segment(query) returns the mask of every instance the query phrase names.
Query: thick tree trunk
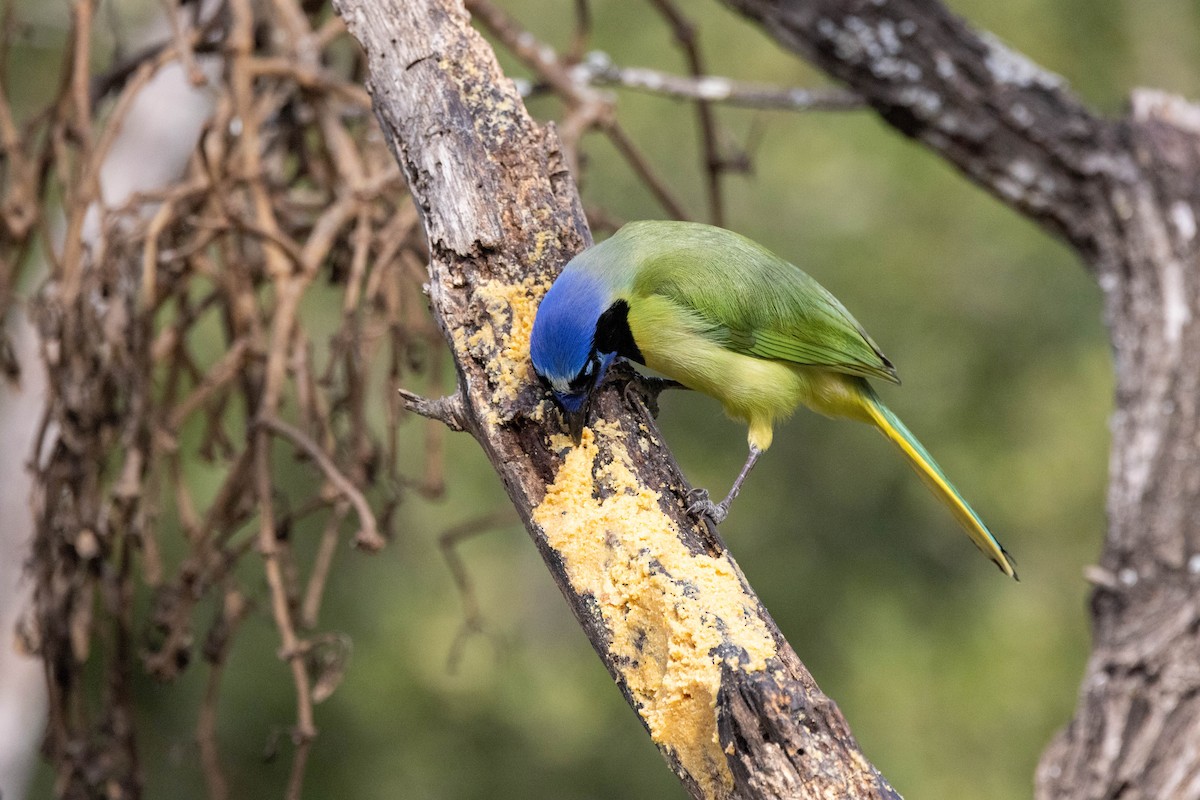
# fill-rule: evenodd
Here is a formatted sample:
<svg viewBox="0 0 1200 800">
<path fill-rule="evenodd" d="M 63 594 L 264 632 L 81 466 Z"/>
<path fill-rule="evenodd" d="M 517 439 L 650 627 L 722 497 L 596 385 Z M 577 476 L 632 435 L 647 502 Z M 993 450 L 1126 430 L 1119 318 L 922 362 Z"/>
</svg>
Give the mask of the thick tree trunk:
<svg viewBox="0 0 1200 800">
<path fill-rule="evenodd" d="M 27 610 L 32 586 L 24 574 L 35 529 L 30 504 L 34 481 L 28 468 L 34 437 L 45 401 L 47 375 L 38 358 L 35 328 L 24 313 L 13 314 L 8 327 L 16 361 L 22 368 L 19 382 L 13 384 L 0 378 L 0 441 L 5 445 L 0 457 L 0 586 L 0 799 L 23 800 L 36 763 L 40 731 L 44 730 L 46 715 L 46 690 L 41 662 L 33 655 L 15 647 L 20 616 Z"/>
<path fill-rule="evenodd" d="M 421 210 L 431 250 L 430 298 L 458 366 L 460 393 L 439 401 L 409 400 L 415 409 L 469 431 L 484 447 L 586 635 L 667 760 L 693 797 L 887 798 L 897 795 L 863 757 L 834 703 L 823 696 L 753 593 L 715 532 L 698 526 L 684 511 L 685 482 L 665 448 L 644 403 L 618 379 L 610 383 L 598 400 L 595 424 L 574 448 L 531 372 L 527 354 L 529 330 L 538 299 L 565 260 L 590 242 L 587 226 L 554 129 L 536 126 L 460 4 L 451 0 L 337 0 L 337 8 L 370 57 L 370 88 L 379 117 Z"/>
<path fill-rule="evenodd" d="M 1094 648 L 1083 683 L 1076 717 L 1046 750 L 1036 778 L 1040 798 L 1200 798 L 1200 551 L 1200 287 L 1198 223 L 1200 212 L 1200 108 L 1159 92 L 1136 91 L 1128 117 L 1102 120 L 1070 93 L 1062 79 L 1039 68 L 992 37 L 975 31 L 934 0 L 726 0 L 777 39 L 859 92 L 889 123 L 939 154 L 1006 203 L 1073 244 L 1104 292 L 1117 380 L 1108 506 L 1109 529 L 1100 566 L 1091 570 Z"/>
</svg>

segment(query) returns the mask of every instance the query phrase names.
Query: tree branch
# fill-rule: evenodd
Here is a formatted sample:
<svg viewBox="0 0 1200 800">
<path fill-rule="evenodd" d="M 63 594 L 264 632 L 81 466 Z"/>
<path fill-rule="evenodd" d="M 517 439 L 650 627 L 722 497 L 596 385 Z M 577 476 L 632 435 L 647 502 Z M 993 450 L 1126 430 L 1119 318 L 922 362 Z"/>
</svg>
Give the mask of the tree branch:
<svg viewBox="0 0 1200 800">
<path fill-rule="evenodd" d="M 291 442 L 313 460 L 333 487 L 354 506 L 361 527 L 355 538 L 356 545 L 372 552 L 382 549 L 386 541 L 380 533 L 374 513 L 362 492 L 337 466 L 329 455 L 306 433 L 270 414 L 258 417 L 258 423 Z"/>
<path fill-rule="evenodd" d="M 738 107 L 795 111 L 855 111 L 866 107 L 862 98 L 848 90 L 836 88 L 806 88 L 779 86 L 741 81 L 718 75 L 682 76 L 643 67 L 621 67 L 613 63 L 606 53 L 594 51 L 571 70 L 588 84 L 599 86 L 614 86 L 681 99 L 705 100 Z"/>
<path fill-rule="evenodd" d="M 723 225 L 725 216 L 723 195 L 721 189 L 721 178 L 725 165 L 720 149 L 715 118 L 710 101 L 700 97 L 696 103 L 698 126 L 700 130 L 709 205 L 709 221 L 715 225 Z M 650 0 L 650 3 L 669 24 L 677 45 L 682 49 L 692 77 L 699 78 L 707 72 L 697 39 L 694 25 L 684 17 L 670 0 Z"/>
<path fill-rule="evenodd" d="M 562 126 L 564 148 L 568 167 L 574 174 L 578 174 L 578 142 L 587 130 L 594 127 L 604 132 L 618 151 L 672 218 L 685 219 L 689 217 L 683 205 L 666 182 L 659 176 L 616 120 L 609 98 L 573 78 L 570 69 L 558 57 L 554 50 L 517 25 L 507 14 L 487 0 L 466 0 L 466 5 L 473 17 L 488 28 L 516 56 L 551 86 L 569 106 L 569 113 Z"/>
<path fill-rule="evenodd" d="M 597 421 L 577 448 L 558 430 L 558 420 L 528 364 L 528 334 L 537 302 L 559 267 L 591 240 L 555 131 L 535 125 L 460 5 L 450 0 L 338 0 L 336 7 L 368 54 L 371 91 L 378 116 L 421 210 L 430 248 L 430 300 L 459 370 L 465 426 L 483 447 L 582 628 L 664 756 L 692 796 L 699 798 L 774 797 L 772 786 L 792 786 L 791 797 L 890 798 L 898 796 L 862 755 L 836 707 L 818 688 L 775 626 L 714 531 L 698 526 L 683 507 L 687 487 L 646 410 L 610 382 L 596 400 Z"/>
<path fill-rule="evenodd" d="M 761 24 L 772 37 L 849 86 L 900 132 L 920 141 L 1000 199 L 1075 245 L 1090 263 L 1110 250 L 1116 225 L 1106 189 L 1112 184 L 1127 184 L 1137 178 L 1120 123 L 1100 118 L 1071 93 L 1064 80 L 1006 47 L 997 37 L 976 31 L 936 0 L 893 0 L 884 4 L 865 0 L 724 0 L 726 4 Z"/>
<path fill-rule="evenodd" d="M 804 56 L 863 96 L 895 129 L 922 142 L 1011 207 L 1069 241 L 1092 270 L 1105 297 L 1117 382 L 1108 502 L 1109 529 L 1100 568 L 1091 569 L 1094 642 L 1075 717 L 1045 752 L 1037 774 L 1037 796 L 1046 799 L 1111 797 L 1200 798 L 1200 671 L 1200 460 L 1200 247 L 1200 107 L 1157 91 L 1135 91 L 1127 118 L 1107 121 L 1084 106 L 1057 77 L 957 18 L 936 0 L 724 0 L 762 25 L 780 44 Z"/>
<path fill-rule="evenodd" d="M 401 388 L 398 392 L 406 409 L 421 416 L 441 422 L 453 431 L 463 431 L 465 424 L 464 419 L 463 400 L 461 394 L 457 393 L 433 400 L 423 397 Z"/>
</svg>

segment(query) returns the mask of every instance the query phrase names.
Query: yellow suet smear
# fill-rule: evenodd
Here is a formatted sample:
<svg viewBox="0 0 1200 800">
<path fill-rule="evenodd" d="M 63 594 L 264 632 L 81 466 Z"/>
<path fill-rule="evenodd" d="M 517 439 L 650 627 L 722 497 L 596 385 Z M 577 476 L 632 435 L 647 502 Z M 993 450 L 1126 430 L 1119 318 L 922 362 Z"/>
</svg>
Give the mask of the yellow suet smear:
<svg viewBox="0 0 1200 800">
<path fill-rule="evenodd" d="M 654 741 L 672 750 L 682 766 L 696 779 L 707 797 L 724 797 L 732 786 L 732 777 L 719 743 L 716 710 L 722 663 L 716 649 L 731 644 L 745 652 L 749 660 L 729 667 L 760 672 L 776 653 L 775 641 L 747 595 L 729 558 L 691 552 L 683 543 L 673 522 L 659 507 L 659 494 L 638 485 L 618 422 L 597 421 L 594 430 L 612 440 L 611 461 L 601 464 L 593 428 L 584 429 L 581 446 L 574 447 L 568 437 L 559 436 L 553 444 L 566 452 L 564 463 L 532 517 L 561 556 L 573 590 L 594 597 L 609 633 L 614 660 Z M 597 481 L 612 492 L 602 499 L 594 497 Z"/>
<path fill-rule="evenodd" d="M 538 302 L 550 284 L 529 278 L 513 285 L 502 281 L 487 281 L 475 287 L 474 298 L 483 302 L 490 320 L 469 335 L 457 330 L 454 335 L 456 346 L 477 358 L 492 362 L 493 367 L 488 373 L 495 378 L 487 421 L 494 426 L 506 422 L 495 409 L 511 408 L 521 388 L 536 380 L 529 361 L 529 340 Z M 500 336 L 496 331 L 508 331 Z"/>
</svg>

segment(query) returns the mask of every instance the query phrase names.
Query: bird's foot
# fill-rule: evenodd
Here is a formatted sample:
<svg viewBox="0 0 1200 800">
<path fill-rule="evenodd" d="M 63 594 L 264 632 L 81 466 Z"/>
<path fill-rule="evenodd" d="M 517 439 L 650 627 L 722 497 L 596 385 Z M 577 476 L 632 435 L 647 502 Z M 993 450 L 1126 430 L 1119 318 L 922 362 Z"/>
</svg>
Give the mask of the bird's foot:
<svg viewBox="0 0 1200 800">
<path fill-rule="evenodd" d="M 623 389 L 626 400 L 632 401 L 636 398 L 642 402 L 653 417 L 658 417 L 658 398 L 664 390 L 675 388 L 688 388 L 681 383 L 668 378 L 648 377 L 634 371 Z"/>
<path fill-rule="evenodd" d="M 711 499 L 707 490 L 703 489 L 694 489 L 689 492 L 687 497 L 688 503 L 687 509 L 689 513 L 699 520 L 706 518 L 710 520 L 716 525 L 720 525 L 729 514 L 729 498 L 720 503 L 714 503 Z"/>
<path fill-rule="evenodd" d="M 649 397 L 656 400 L 661 393 L 668 389 L 684 389 L 689 388 L 677 380 L 668 378 L 648 376 L 643 376 L 639 374 L 636 380 L 641 390 Z"/>
</svg>

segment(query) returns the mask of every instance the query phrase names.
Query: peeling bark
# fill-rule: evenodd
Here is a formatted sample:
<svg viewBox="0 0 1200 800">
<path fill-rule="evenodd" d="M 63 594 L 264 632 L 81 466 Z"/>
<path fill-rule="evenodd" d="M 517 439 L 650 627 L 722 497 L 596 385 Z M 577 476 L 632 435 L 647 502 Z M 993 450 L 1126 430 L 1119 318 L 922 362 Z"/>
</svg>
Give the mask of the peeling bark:
<svg viewBox="0 0 1200 800">
<path fill-rule="evenodd" d="M 726 4 L 762 24 L 771 36 L 851 87 L 898 131 L 927 145 L 991 193 L 1076 246 L 1090 263 L 1114 245 L 1116 218 L 1106 198 L 1108 186 L 1136 181 L 1137 169 L 1126 144 L 1126 127 L 1122 122 L 1100 119 L 1070 93 L 1063 78 L 1043 69 L 988 34 L 977 32 L 935 0 L 841 1 L 725 0 Z"/>
<path fill-rule="evenodd" d="M 891 125 L 945 158 L 981 186 L 1074 247 L 1103 290 L 1115 363 L 1116 389 L 1108 503 L 1109 526 L 1100 565 L 1090 570 L 1094 642 L 1075 717 L 1045 751 L 1037 775 L 1038 798 L 1200 798 L 1200 551 L 1200 287 L 1198 219 L 1200 212 L 1200 108 L 1163 93 L 1142 90 L 1133 93 L 1130 113 L 1118 120 L 1103 119 L 1072 95 L 1064 81 L 956 17 L 935 0 L 726 0 L 727 4 L 762 24 L 770 35 L 860 93 Z"/>
<path fill-rule="evenodd" d="M 448 0 L 339 0 L 334 4 L 369 56 L 370 88 L 383 129 L 408 178 L 431 244 L 430 295 L 435 315 L 453 349 L 462 397 L 421 407 L 454 409 L 453 418 L 482 444 L 580 625 L 664 756 L 693 797 L 893 798 L 898 796 L 861 753 L 839 711 L 816 685 L 754 594 L 714 530 L 698 526 L 685 510 L 686 482 L 661 442 L 652 418 L 625 376 L 615 375 L 596 399 L 596 419 L 580 447 L 571 447 L 527 362 L 528 330 L 537 301 L 559 268 L 591 238 L 554 129 L 536 126 L 459 3 Z"/>
<path fill-rule="evenodd" d="M 38 739 L 46 719 L 46 692 L 40 660 L 15 646 L 20 618 L 29 603 L 31 586 L 22 578 L 35 529 L 29 503 L 34 481 L 26 466 L 46 393 L 46 374 L 38 359 L 34 327 L 25 314 L 15 314 L 6 328 L 12 335 L 14 357 L 21 368 L 19 383 L 4 383 L 0 389 L 0 441 L 5 442 L 5 451 L 0 456 L 0 519 L 5 520 L 0 535 L 0 796 L 9 800 L 24 800 L 37 759 Z"/>
</svg>

